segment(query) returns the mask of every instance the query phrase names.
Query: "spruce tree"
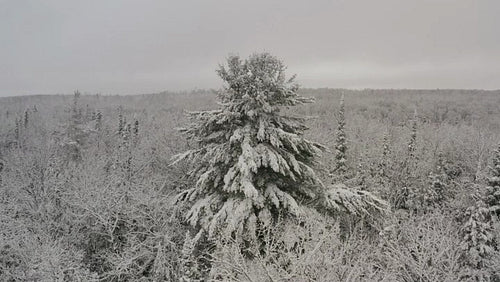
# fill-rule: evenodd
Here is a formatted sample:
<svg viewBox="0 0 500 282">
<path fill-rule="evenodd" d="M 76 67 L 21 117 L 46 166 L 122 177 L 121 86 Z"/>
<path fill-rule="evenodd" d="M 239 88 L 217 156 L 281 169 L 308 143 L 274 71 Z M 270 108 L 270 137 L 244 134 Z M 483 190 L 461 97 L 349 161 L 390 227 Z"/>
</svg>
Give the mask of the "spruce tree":
<svg viewBox="0 0 500 282">
<path fill-rule="evenodd" d="M 415 109 L 413 118 L 411 122 L 410 141 L 409 139 L 407 150 L 407 155 L 404 161 L 402 171 L 402 182 L 401 184 L 402 188 L 396 192 L 394 204 L 395 208 L 411 209 L 415 210 L 419 208 L 421 200 L 419 200 L 421 192 L 415 187 L 413 182 L 415 177 L 414 176 L 417 164 L 416 148 L 417 142 L 417 128 L 418 130 L 417 121 L 418 117 L 417 114 L 417 110 Z"/>
<path fill-rule="evenodd" d="M 475 205 L 473 205 L 466 210 L 465 215 L 465 220 L 461 228 L 462 238 L 461 243 L 462 257 L 461 262 L 462 266 L 461 275 L 464 280 L 471 281 L 492 281 L 489 277 L 493 277 L 488 269 L 491 262 L 494 251 L 494 247 L 496 243 L 494 239 L 491 217 L 488 209 L 482 199 L 478 199 Z"/>
<path fill-rule="evenodd" d="M 3 184 L 2 172 L 4 168 L 4 164 L 1 158 L 0 159 L 0 188 L 2 188 Z"/>
<path fill-rule="evenodd" d="M 180 256 L 180 267 L 181 265 L 180 274 L 180 281 L 183 282 L 202 281 L 202 275 L 200 271 L 200 267 L 198 264 L 198 260 L 197 256 L 200 255 L 196 253 L 196 243 L 201 237 L 202 233 L 201 231 L 192 238 L 188 232 L 186 233 Z"/>
<path fill-rule="evenodd" d="M 192 203 L 187 218 L 191 225 L 208 232 L 209 238 L 221 231 L 226 235 L 237 234 L 247 234 L 254 237 L 259 227 L 269 226 L 281 211 L 288 215 L 299 215 L 301 210 L 300 203 L 313 200 L 319 196 L 322 186 L 312 167 L 316 156 L 325 148 L 321 145 L 305 139 L 302 134 L 306 129 L 304 118 L 285 114 L 283 108 L 312 102 L 313 100 L 297 94 L 298 86 L 294 81 L 295 75 L 288 80 L 285 76 L 285 67 L 279 59 L 267 53 L 253 55 L 243 61 L 237 56 L 229 56 L 227 66 L 220 66 L 217 73 L 225 83 L 225 87 L 218 95 L 221 107 L 217 110 L 188 113 L 193 123 L 180 130 L 199 144 L 199 148 L 191 150 L 177 156 L 177 161 L 186 160 L 194 166 L 189 175 L 197 180 L 195 186 L 179 194 L 177 199 Z"/>
<path fill-rule="evenodd" d="M 118 124 L 118 129 L 117 131 L 118 135 L 122 135 L 123 134 L 124 126 L 126 125 L 126 121 L 123 115 L 123 108 L 120 106 L 118 110 L 119 111 L 118 114 L 119 123 Z"/>
<path fill-rule="evenodd" d="M 82 157 L 81 152 L 85 137 L 86 137 L 85 127 L 85 123 L 82 117 L 81 113 L 81 109 L 79 106 L 79 101 L 81 94 L 78 90 L 75 90 L 73 98 L 73 102 L 70 109 L 70 116 L 66 132 L 68 139 L 66 145 L 68 150 L 68 154 L 73 161 L 80 161 Z"/>
<path fill-rule="evenodd" d="M 429 177 L 430 181 L 430 185 L 426 186 L 423 186 L 419 194 L 420 198 L 420 205 L 423 210 L 427 210 L 435 208 L 440 208 L 445 204 L 446 200 L 446 195 L 448 184 L 448 177 L 445 170 L 445 163 L 443 154 L 439 151 L 436 166 L 434 171 L 430 173 Z"/>
<path fill-rule="evenodd" d="M 102 113 L 99 111 L 98 111 L 95 116 L 95 129 L 96 131 L 100 131 L 102 128 Z"/>
<path fill-rule="evenodd" d="M 26 111 L 25 109 L 24 116 L 24 128 L 26 129 L 28 127 L 29 123 L 29 113 L 28 108 Z"/>
<path fill-rule="evenodd" d="M 491 168 L 490 166 L 490 175 L 488 178 L 488 185 L 486 191 L 486 203 L 490 211 L 496 216 L 500 216 L 500 143 L 497 148 L 494 152 Z"/>
<path fill-rule="evenodd" d="M 417 132 L 417 120 L 418 118 L 417 111 L 415 108 L 414 115 L 411 125 L 411 129 L 410 140 L 408 144 L 408 157 L 411 159 L 415 159 L 416 157 L 415 150 L 416 152 Z"/>
<path fill-rule="evenodd" d="M 344 94 L 342 94 L 340 101 L 339 110 L 337 119 L 338 119 L 337 133 L 335 145 L 335 160 L 336 160 L 334 172 L 342 175 L 346 173 L 347 169 L 346 160 L 346 155 L 347 147 L 346 143 L 345 124 L 345 117 Z"/>
<path fill-rule="evenodd" d="M 187 202 L 190 206 L 186 218 L 192 227 L 212 238 L 217 234 L 225 237 L 230 236 L 247 241 L 256 241 L 260 229 L 270 227 L 279 216 L 290 217 L 301 215 L 304 210 L 310 207 L 321 208 L 331 212 L 344 211 L 352 213 L 363 213 L 373 207 L 378 210 L 382 209 L 384 203 L 365 191 L 351 191 L 340 185 L 326 189 L 313 170 L 315 159 L 324 148 L 322 145 L 305 139 L 303 134 L 306 129 L 305 118 L 285 113 L 284 108 L 310 103 L 312 99 L 298 95 L 298 86 L 294 81 L 295 75 L 288 80 L 285 76 L 285 67 L 279 59 L 267 53 L 253 55 L 243 61 L 237 56 L 229 56 L 227 66 L 220 66 L 217 72 L 225 83 L 225 88 L 218 94 L 220 106 L 218 110 L 190 112 L 189 116 L 192 122 L 185 128 L 180 129 L 188 138 L 193 140 L 198 144 L 198 148 L 177 155 L 174 162 L 183 161 L 190 162 L 192 169 L 188 175 L 196 181 L 193 187 L 181 192 L 177 197 L 179 202 Z"/>
<path fill-rule="evenodd" d="M 386 171 L 389 159 L 391 152 L 390 142 L 389 137 L 389 132 L 385 132 L 383 138 L 382 151 L 381 164 L 382 172 L 381 170 L 381 175 L 386 175 Z"/>
<path fill-rule="evenodd" d="M 134 125 L 133 131 L 135 139 L 136 138 L 138 138 L 139 134 L 139 120 L 135 120 Z"/>
<path fill-rule="evenodd" d="M 21 122 L 20 119 L 16 118 L 15 121 L 15 125 L 14 132 L 16 143 L 19 147 L 20 145 L 20 129 L 21 125 L 20 127 Z"/>
<path fill-rule="evenodd" d="M 77 89 L 74 93 L 73 99 L 73 103 L 71 109 L 73 119 L 74 118 L 80 118 L 80 109 L 78 105 L 79 97 L 80 99 L 81 94 Z"/>
<path fill-rule="evenodd" d="M 377 180 L 378 184 L 382 184 L 386 183 L 389 175 L 388 174 L 389 169 L 390 165 L 391 150 L 389 133 L 390 132 L 386 131 L 383 136 L 382 145 L 382 150 L 377 167 L 376 171 L 373 174 L 377 177 L 378 181 Z"/>
</svg>

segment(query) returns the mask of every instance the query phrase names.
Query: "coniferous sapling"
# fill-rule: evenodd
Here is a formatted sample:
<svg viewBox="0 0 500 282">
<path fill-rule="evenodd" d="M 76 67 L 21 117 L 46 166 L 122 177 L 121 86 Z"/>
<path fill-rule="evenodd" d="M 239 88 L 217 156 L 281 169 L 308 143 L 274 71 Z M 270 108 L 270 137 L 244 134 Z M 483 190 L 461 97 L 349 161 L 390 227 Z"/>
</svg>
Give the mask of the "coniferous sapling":
<svg viewBox="0 0 500 282">
<path fill-rule="evenodd" d="M 488 185 L 486 191 L 486 203 L 491 213 L 497 216 L 500 216 L 500 143 L 497 148 L 494 152 L 491 168 L 490 166 L 490 175 L 488 178 Z"/>
<path fill-rule="evenodd" d="M 346 159 L 346 155 L 347 147 L 346 143 L 345 124 L 345 115 L 344 94 L 342 94 L 340 101 L 339 110 L 337 120 L 338 118 L 338 123 L 336 140 L 335 145 L 335 159 L 336 161 L 335 166 L 334 173 L 341 174 L 341 175 L 345 174 L 347 170 Z"/>
<path fill-rule="evenodd" d="M 417 128 L 418 130 L 417 123 L 417 110 L 415 109 L 413 118 L 411 122 L 410 141 L 409 139 L 407 150 L 407 155 L 405 159 L 403 164 L 402 177 L 402 181 L 400 190 L 396 191 L 393 202 L 394 207 L 406 209 L 411 208 L 415 209 L 419 204 L 419 191 L 416 191 L 416 187 L 414 187 L 412 182 L 416 167 L 416 162 Z"/>
<path fill-rule="evenodd" d="M 479 199 L 476 204 L 468 208 L 465 213 L 465 221 L 461 229 L 462 236 L 461 247 L 463 256 L 462 257 L 462 269 L 461 274 L 462 278 L 468 281 L 490 281 L 491 272 L 487 271 L 488 266 L 491 262 L 492 255 L 494 251 L 494 244 L 495 246 L 491 217 L 489 211 L 482 199 Z"/>
<path fill-rule="evenodd" d="M 386 132 L 383 137 L 382 144 L 382 154 L 380 158 L 379 169 L 378 174 L 380 178 L 380 180 L 388 176 L 387 174 L 388 170 L 390 154 L 391 154 L 391 150 L 389 138 L 389 134 L 390 133 Z"/>
<path fill-rule="evenodd" d="M 4 168 L 4 164 L 2 160 L 0 158 L 0 188 L 2 187 L 3 183 L 2 172 Z"/>
<path fill-rule="evenodd" d="M 20 121 L 17 117 L 15 120 L 14 136 L 17 144 L 20 145 Z"/>
<path fill-rule="evenodd" d="M 133 132 L 135 137 L 137 138 L 139 134 L 139 122 L 140 121 L 136 120 L 135 119 Z"/>
<path fill-rule="evenodd" d="M 417 116 L 417 111 L 415 108 L 414 115 L 411 125 L 411 129 L 410 140 L 408 144 L 408 157 L 411 159 L 415 159 L 416 157 L 415 150 L 416 152 L 417 134 L 417 127 L 418 129 L 417 122 L 418 114 Z"/>
<path fill-rule="evenodd" d="M 67 136 L 69 139 L 66 145 L 68 149 L 70 156 L 72 160 L 77 161 L 81 160 L 81 147 L 86 134 L 85 132 L 84 123 L 83 118 L 82 120 L 81 110 L 79 106 L 80 93 L 77 89 L 74 93 L 73 100 L 70 111 L 70 117 L 67 129 Z"/>
<path fill-rule="evenodd" d="M 102 113 L 99 111 L 98 111 L 95 116 L 95 129 L 96 131 L 100 131 L 102 128 Z"/>
<path fill-rule="evenodd" d="M 430 174 L 430 179 L 431 181 L 430 186 L 425 189 L 423 194 L 423 203 L 425 206 L 430 208 L 435 207 L 441 207 L 445 202 L 446 198 L 445 194 L 446 194 L 447 187 L 448 177 L 445 170 L 445 163 L 443 154 L 440 152 L 438 155 L 438 160 L 436 166 L 435 172 Z"/>
<path fill-rule="evenodd" d="M 118 134 L 121 135 L 122 135 L 124 128 L 126 122 L 124 117 L 123 114 L 123 110 L 121 106 L 119 108 L 118 119 L 119 117 L 118 130 Z"/>
<path fill-rule="evenodd" d="M 24 128 L 26 129 L 28 127 L 29 121 L 29 114 L 28 110 L 25 110 L 24 115 Z"/>
</svg>

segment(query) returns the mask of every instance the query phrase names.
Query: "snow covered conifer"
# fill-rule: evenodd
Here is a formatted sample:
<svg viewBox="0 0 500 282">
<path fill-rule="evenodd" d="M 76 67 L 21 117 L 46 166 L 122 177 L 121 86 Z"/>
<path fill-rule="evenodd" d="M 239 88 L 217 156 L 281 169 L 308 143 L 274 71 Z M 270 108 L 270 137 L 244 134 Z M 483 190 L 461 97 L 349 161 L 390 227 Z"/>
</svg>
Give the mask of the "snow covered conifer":
<svg viewBox="0 0 500 282">
<path fill-rule="evenodd" d="M 410 140 L 408 144 L 408 155 L 410 159 L 412 159 L 416 158 L 416 154 L 415 153 L 416 149 L 417 135 L 417 118 L 418 118 L 417 114 L 417 110 L 415 109 L 414 113 L 414 117 L 412 121 L 411 128 Z"/>
<path fill-rule="evenodd" d="M 377 168 L 378 168 L 376 172 L 375 172 L 378 177 L 381 183 L 382 179 L 387 177 L 388 169 L 390 158 L 391 150 L 389 136 L 389 132 L 385 132 L 383 136 L 382 145 L 382 151 Z"/>
<path fill-rule="evenodd" d="M 99 111 L 98 111 L 95 116 L 95 129 L 96 131 L 100 131 L 102 128 L 102 113 Z"/>
<path fill-rule="evenodd" d="M 19 146 L 20 140 L 20 128 L 21 126 L 20 127 L 21 122 L 20 119 L 16 118 L 15 120 L 15 124 L 14 133 L 16 142 Z"/>
<path fill-rule="evenodd" d="M 267 53 L 253 55 L 243 61 L 237 56 L 229 56 L 227 66 L 221 66 L 217 72 L 225 83 L 225 88 L 219 94 L 220 108 L 216 110 L 193 112 L 188 113 L 193 123 L 180 130 L 198 144 L 197 148 L 175 156 L 174 163 L 185 161 L 191 164 L 192 170 L 187 174 L 196 181 L 193 186 L 177 195 L 177 201 L 188 203 L 190 208 L 186 215 L 186 219 L 196 232 L 203 232 L 203 238 L 210 240 L 219 237 L 231 237 L 242 243 L 256 245 L 262 243 L 259 238 L 260 232 L 274 225 L 278 219 L 290 219 L 306 214 L 308 208 L 314 208 L 333 214 L 348 213 L 358 215 L 370 214 L 371 218 L 377 218 L 386 207 L 385 202 L 365 191 L 350 189 L 343 185 L 325 187 L 312 168 L 319 154 L 325 147 L 304 138 L 305 118 L 282 112 L 283 108 L 312 102 L 312 99 L 298 95 L 298 86 L 294 81 L 295 75 L 288 80 L 285 76 L 285 67 L 279 59 Z"/>
<path fill-rule="evenodd" d="M 197 180 L 195 186 L 177 195 L 180 201 L 187 201 L 192 205 L 187 215 L 188 222 L 197 229 L 206 231 L 209 239 L 216 234 L 245 236 L 249 239 L 255 238 L 258 229 L 270 226 L 280 211 L 287 216 L 298 216 L 301 212 L 301 202 L 315 200 L 323 191 L 323 186 L 311 167 L 314 163 L 314 159 L 324 147 L 317 143 L 306 140 L 303 136 L 305 118 L 284 114 L 282 108 L 313 102 L 313 100 L 297 94 L 298 86 L 294 81 L 295 75 L 288 80 L 285 76 L 285 67 L 279 59 L 267 53 L 253 55 L 244 61 L 238 56 L 229 56 L 227 66 L 220 66 L 217 72 L 225 83 L 225 89 L 218 94 L 221 108 L 217 110 L 188 113 L 193 123 L 180 131 L 198 143 L 199 148 L 178 155 L 175 162 L 182 160 L 190 162 L 193 168 L 189 175 Z"/>
<path fill-rule="evenodd" d="M 340 100 L 339 110 L 337 120 L 338 118 L 338 123 L 336 140 L 335 145 L 335 158 L 336 160 L 334 173 L 344 174 L 347 170 L 346 161 L 346 154 L 347 148 L 346 144 L 345 123 L 345 114 L 344 97 L 343 93 Z"/>
<path fill-rule="evenodd" d="M 497 148 L 494 152 L 491 168 L 490 166 L 490 177 L 488 177 L 488 185 L 486 191 L 486 203 L 490 211 L 497 216 L 500 216 L 500 143 Z"/>
<path fill-rule="evenodd" d="M 201 231 L 192 239 L 188 231 L 186 234 L 184 242 L 182 247 L 180 261 L 181 270 L 181 274 L 180 281 L 185 282 L 202 281 L 201 278 L 202 274 L 200 272 L 200 268 L 198 262 L 197 254 L 195 254 L 196 248 L 196 243 L 200 238 L 202 234 Z"/>
<path fill-rule="evenodd" d="M 82 117 L 81 110 L 79 106 L 79 101 L 81 94 L 77 89 L 73 96 L 73 102 L 70 108 L 70 115 L 66 130 L 67 140 L 64 145 L 66 147 L 67 153 L 71 160 L 76 161 L 80 161 L 82 157 L 81 153 L 83 143 L 87 135 L 86 129 L 85 122 Z"/>
<path fill-rule="evenodd" d="M 414 174 L 416 169 L 417 163 L 416 149 L 417 139 L 417 111 L 415 108 L 413 119 L 411 122 L 411 126 L 410 139 L 408 143 L 407 151 L 407 155 L 402 166 L 401 184 L 401 188 L 395 192 L 393 203 L 396 208 L 411 209 L 418 209 L 420 205 L 421 201 L 421 191 L 415 187 L 413 182 L 415 177 Z"/>
<path fill-rule="evenodd" d="M 135 120 L 133 129 L 133 133 L 135 138 L 138 138 L 139 134 L 139 120 Z"/>
<path fill-rule="evenodd" d="M 119 111 L 118 114 L 119 123 L 118 124 L 118 135 L 122 135 L 123 133 L 124 128 L 126 124 L 126 121 L 123 114 L 123 108 L 120 106 L 118 110 Z"/>
<path fill-rule="evenodd" d="M 488 209 L 482 200 L 478 200 L 475 205 L 468 208 L 465 213 L 465 221 L 461 229 L 462 235 L 461 247 L 463 254 L 461 263 L 463 267 L 461 275 L 464 280 L 471 281 L 491 281 L 489 278 L 491 274 L 488 269 L 494 249 L 495 244 L 491 222 L 491 218 Z"/>
<path fill-rule="evenodd" d="M 429 177 L 430 179 L 430 183 L 429 187 L 425 187 L 422 192 L 423 199 L 422 204 L 427 208 L 439 207 L 443 205 L 447 196 L 445 194 L 447 189 L 448 183 L 448 177 L 445 170 L 445 163 L 443 155 L 441 151 L 438 156 L 435 172 L 432 172 Z"/>
<path fill-rule="evenodd" d="M 24 116 L 24 128 L 26 129 L 28 127 L 29 123 L 29 113 L 28 108 L 26 111 L 25 109 Z"/>
</svg>

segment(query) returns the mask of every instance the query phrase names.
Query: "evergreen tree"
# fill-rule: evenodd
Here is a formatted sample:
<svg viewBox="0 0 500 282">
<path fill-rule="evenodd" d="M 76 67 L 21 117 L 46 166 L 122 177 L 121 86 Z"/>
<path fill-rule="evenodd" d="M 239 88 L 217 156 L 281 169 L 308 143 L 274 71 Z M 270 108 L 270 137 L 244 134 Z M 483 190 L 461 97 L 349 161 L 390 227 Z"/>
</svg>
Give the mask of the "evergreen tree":
<svg viewBox="0 0 500 282">
<path fill-rule="evenodd" d="M 461 275 L 464 280 L 469 281 L 491 281 L 492 274 L 489 272 L 488 267 L 491 262 L 495 244 L 491 219 L 488 209 L 482 200 L 478 200 L 475 205 L 468 208 L 465 213 L 465 221 L 461 229 L 462 237 L 461 247 L 462 251 L 462 271 Z"/>
<path fill-rule="evenodd" d="M 285 76 L 285 67 L 281 61 L 267 53 L 253 55 L 243 61 L 237 56 L 228 57 L 228 66 L 221 66 L 217 72 L 226 84 L 224 90 L 219 93 L 221 109 L 189 113 L 192 123 L 180 131 L 199 144 L 199 148 L 188 151 L 175 157 L 175 163 L 182 160 L 189 162 L 192 166 L 189 176 L 196 180 L 196 184 L 178 195 L 177 200 L 190 203 L 191 207 L 187 215 L 188 222 L 198 230 L 207 232 L 208 238 L 212 238 L 217 234 L 252 241 L 256 239 L 261 228 L 268 228 L 281 213 L 286 217 L 299 216 L 308 206 L 322 207 L 332 212 L 341 210 L 355 213 L 366 211 L 372 206 L 378 208 L 382 206 L 382 202 L 364 191 L 350 191 L 340 186 L 327 190 L 315 173 L 312 167 L 315 163 L 315 157 L 325 148 L 321 145 L 305 139 L 303 135 L 305 118 L 288 115 L 282 112 L 282 108 L 308 103 L 314 100 L 297 95 L 298 85 L 294 83 L 295 76 L 287 80 Z"/>
<path fill-rule="evenodd" d="M 24 116 L 24 128 L 26 129 L 28 127 L 29 123 L 29 113 L 28 108 L 26 111 L 25 109 Z"/>
<path fill-rule="evenodd" d="M 19 147 L 20 145 L 20 129 L 21 125 L 20 127 L 21 122 L 20 119 L 16 118 L 15 120 L 15 124 L 14 133 L 16 142 Z"/>
<path fill-rule="evenodd" d="M 81 118 L 79 117 L 80 113 L 80 109 L 78 105 L 79 97 L 80 99 L 81 94 L 77 89 L 74 93 L 73 100 L 73 104 L 71 108 L 72 113 L 72 117 L 75 118 Z"/>
<path fill-rule="evenodd" d="M 334 172 L 342 175 L 346 173 L 347 169 L 346 160 L 346 155 L 347 147 L 346 143 L 345 124 L 345 117 L 344 94 L 342 94 L 340 101 L 340 106 L 337 118 L 338 120 L 337 133 L 335 145 L 335 160 L 336 160 Z"/>
<path fill-rule="evenodd" d="M 135 120 L 134 124 L 133 125 L 133 141 L 134 145 L 137 145 L 139 138 L 139 120 Z"/>
<path fill-rule="evenodd" d="M 199 144 L 200 148 L 178 155 L 177 160 L 189 160 L 194 168 L 189 174 L 197 180 L 195 186 L 181 193 L 177 198 L 193 203 L 187 217 L 191 224 L 208 232 L 209 238 L 223 229 L 225 235 L 238 233 L 254 236 L 259 226 L 269 226 L 280 210 L 290 215 L 300 215 L 300 202 L 315 199 L 321 192 L 321 183 L 311 167 L 314 163 L 314 159 L 324 147 L 303 137 L 305 118 L 286 115 L 281 111 L 282 107 L 294 106 L 314 101 L 297 94 L 298 85 L 294 83 L 294 77 L 286 80 L 285 67 L 281 61 L 267 53 L 251 55 L 247 60 L 243 61 L 237 56 L 229 57 L 227 67 L 221 65 L 217 72 L 226 84 L 224 90 L 218 94 L 222 109 L 210 111 L 193 112 L 189 114 L 193 122 L 181 131 Z"/>
<path fill-rule="evenodd" d="M 201 231 L 192 239 L 188 231 L 186 234 L 185 238 L 181 252 L 180 262 L 181 268 L 181 274 L 180 281 L 185 282 L 202 281 L 202 275 L 200 271 L 200 267 L 198 264 L 198 260 L 196 252 L 196 242 L 203 236 Z"/>
<path fill-rule="evenodd" d="M 119 111 L 118 116 L 119 120 L 118 127 L 118 131 L 117 131 L 119 135 L 122 135 L 123 133 L 124 127 L 126 123 L 126 121 L 123 115 L 123 108 L 120 106 L 118 110 Z"/>
<path fill-rule="evenodd" d="M 416 149 L 417 139 L 417 117 L 417 111 L 415 108 L 413 120 L 411 122 L 411 126 L 410 139 L 408 143 L 407 151 L 407 155 L 402 166 L 402 179 L 401 187 L 395 194 L 393 203 L 396 208 L 411 209 L 418 209 L 422 203 L 419 199 L 421 195 L 421 191 L 415 187 L 413 181 L 417 163 Z"/>
<path fill-rule="evenodd" d="M 500 216 L 500 143 L 497 148 L 494 152 L 491 168 L 490 166 L 490 177 L 488 177 L 488 185 L 486 191 L 486 203 L 490 211 L 497 216 Z"/>
<path fill-rule="evenodd" d="M 380 165 L 381 171 L 380 169 L 380 174 L 383 176 L 387 176 L 387 169 L 390 156 L 391 152 L 389 136 L 389 132 L 386 132 L 383 137 L 382 151 L 382 155 Z"/>
<path fill-rule="evenodd" d="M 68 139 L 65 145 L 69 156 L 73 161 L 80 161 L 82 156 L 81 153 L 83 143 L 86 136 L 85 127 L 84 121 L 81 114 L 81 110 L 79 106 L 80 92 L 76 90 L 73 97 L 73 102 L 70 109 L 70 117 L 66 133 L 68 138 Z"/>
<path fill-rule="evenodd" d="M 408 155 L 410 159 L 415 159 L 416 157 L 415 150 L 416 152 L 417 134 L 417 120 L 418 118 L 417 111 L 415 108 L 414 115 L 411 125 L 411 129 L 410 140 L 408 144 Z"/>
<path fill-rule="evenodd" d="M 2 188 L 3 184 L 2 172 L 4 168 L 4 164 L 1 158 L 0 159 L 0 188 Z"/>
<path fill-rule="evenodd" d="M 380 156 L 378 159 L 378 163 L 373 163 L 373 168 L 372 177 L 376 177 L 376 181 L 378 185 L 382 185 L 386 184 L 389 176 L 388 173 L 390 166 L 390 160 L 391 150 L 390 143 L 389 132 L 386 131 L 383 136 L 382 145 L 382 151 Z"/>
<path fill-rule="evenodd" d="M 447 189 L 448 183 L 448 177 L 445 170 L 445 163 L 443 154 L 441 152 L 438 154 L 438 158 L 435 171 L 431 173 L 429 177 L 431 182 L 429 186 L 422 192 L 422 205 L 426 208 L 432 208 L 441 207 L 445 203 L 446 197 L 445 193 Z"/>
<path fill-rule="evenodd" d="M 133 132 L 136 139 L 137 137 L 138 139 L 139 133 L 139 122 L 140 121 L 136 120 L 135 119 Z"/>
<path fill-rule="evenodd" d="M 102 128 L 102 113 L 99 111 L 98 111 L 95 116 L 95 129 L 96 131 L 100 131 Z"/>
<path fill-rule="evenodd" d="M 382 194 L 384 198 L 391 198 L 391 191 L 389 187 L 387 187 L 390 181 L 389 173 L 391 170 L 391 147 L 390 142 L 389 131 L 386 131 L 383 136 L 381 150 L 379 157 L 372 161 L 370 165 L 370 175 L 372 179 L 371 183 L 372 183 L 378 187 L 378 191 Z"/>
</svg>

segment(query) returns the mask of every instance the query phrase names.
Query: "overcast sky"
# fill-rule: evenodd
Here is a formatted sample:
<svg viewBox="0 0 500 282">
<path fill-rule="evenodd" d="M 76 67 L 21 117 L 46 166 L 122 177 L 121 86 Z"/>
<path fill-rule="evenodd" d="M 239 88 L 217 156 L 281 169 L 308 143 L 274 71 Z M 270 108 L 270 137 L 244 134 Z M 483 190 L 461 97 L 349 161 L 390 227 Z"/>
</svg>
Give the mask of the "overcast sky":
<svg viewBox="0 0 500 282">
<path fill-rule="evenodd" d="M 35 94 L 70 93 L 77 88 L 83 92 L 109 94 L 134 94 L 158 92 L 165 90 L 187 90 L 197 88 L 218 88 L 222 85 L 214 70 L 223 62 L 228 54 L 238 54 L 245 57 L 254 52 L 268 51 L 284 60 L 290 74 L 297 74 L 299 83 L 304 87 L 359 88 L 455 88 L 500 89 L 500 1 L 496 0 L 396 0 L 294 1 L 250 0 L 245 1 L 229 0 L 199 1 L 97 0 L 74 1 L 70 0 L 0 0 L 0 96 Z"/>
</svg>

